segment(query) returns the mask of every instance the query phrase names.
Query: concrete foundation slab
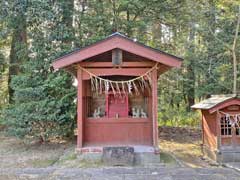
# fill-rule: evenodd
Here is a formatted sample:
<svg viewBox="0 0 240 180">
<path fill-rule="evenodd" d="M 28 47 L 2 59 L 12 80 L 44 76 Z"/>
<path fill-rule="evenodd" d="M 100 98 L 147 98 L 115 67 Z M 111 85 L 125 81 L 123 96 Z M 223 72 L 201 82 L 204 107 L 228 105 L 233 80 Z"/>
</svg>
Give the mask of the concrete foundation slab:
<svg viewBox="0 0 240 180">
<path fill-rule="evenodd" d="M 100 161 L 104 164 L 108 165 L 133 166 L 131 165 L 138 166 L 153 166 L 151 165 L 160 166 L 164 166 L 160 162 L 160 155 L 159 153 L 155 153 L 155 149 L 153 147 L 149 146 L 132 146 L 128 148 L 132 149 L 131 150 L 131 153 L 127 153 L 127 159 L 125 158 L 123 153 L 120 158 L 119 156 L 116 160 L 116 156 L 112 156 L 112 158 L 112 160 L 108 158 L 111 158 L 111 156 L 108 155 L 107 161 L 106 158 L 106 152 L 104 156 L 104 154 L 103 149 L 110 148 L 108 147 L 85 147 L 81 149 L 76 149 L 76 151 L 78 155 L 78 159 L 87 161 L 96 162 L 100 162 Z M 124 158 L 126 160 L 124 162 L 120 159 Z M 116 161 L 118 158 L 119 162 Z M 128 162 L 126 161 L 132 161 L 130 162 L 126 163 Z M 121 152 L 123 152 L 122 149 Z M 117 148 L 116 146 L 115 149 Z"/>
<path fill-rule="evenodd" d="M 156 165 L 161 165 L 160 162 L 160 154 L 158 154 L 147 152 L 139 152 L 135 153 L 135 165 L 147 166 Z"/>
<path fill-rule="evenodd" d="M 214 150 L 210 149 L 207 147 L 203 146 L 203 151 L 204 155 L 208 156 L 209 158 L 219 163 L 235 162 L 239 162 L 240 164 L 240 151 L 239 149 L 229 148 L 226 149 L 226 148 L 222 150 Z"/>
<path fill-rule="evenodd" d="M 222 151 L 218 153 L 218 161 L 223 162 L 221 163 L 232 162 L 240 162 L 240 152 L 226 151 Z"/>
<path fill-rule="evenodd" d="M 135 157 L 134 148 L 132 147 L 104 147 L 103 150 L 103 154 L 102 159 L 104 164 L 114 166 L 122 166 L 133 165 L 134 163 L 134 155 Z"/>
</svg>

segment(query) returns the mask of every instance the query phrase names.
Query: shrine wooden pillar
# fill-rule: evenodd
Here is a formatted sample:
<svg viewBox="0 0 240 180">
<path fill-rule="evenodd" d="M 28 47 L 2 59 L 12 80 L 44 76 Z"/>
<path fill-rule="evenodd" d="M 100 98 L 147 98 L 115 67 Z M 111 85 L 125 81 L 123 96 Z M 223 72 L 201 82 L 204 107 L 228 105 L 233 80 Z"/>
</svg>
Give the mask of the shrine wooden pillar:
<svg viewBox="0 0 240 180">
<path fill-rule="evenodd" d="M 232 133 L 232 146 L 234 150 L 238 145 L 236 132 L 236 128 L 235 125 L 231 127 L 233 128 L 231 129 Z"/>
<path fill-rule="evenodd" d="M 152 72 L 152 114 L 153 130 L 153 145 L 156 151 L 160 150 L 159 149 L 158 144 L 158 102 L 157 85 L 157 69 L 154 69 Z"/>
<path fill-rule="evenodd" d="M 83 144 L 83 81 L 82 74 L 83 74 L 81 69 L 78 69 L 77 72 L 78 87 L 77 90 L 77 148 L 82 148 Z"/>
<path fill-rule="evenodd" d="M 221 141 L 221 116 L 219 112 L 220 111 L 217 111 L 216 118 L 216 129 L 217 133 L 216 131 L 217 135 L 217 149 L 220 150 L 221 150 L 221 144 L 222 146 Z M 204 130 L 204 129 L 202 130 L 203 132 L 201 133 L 205 133 Z"/>
</svg>

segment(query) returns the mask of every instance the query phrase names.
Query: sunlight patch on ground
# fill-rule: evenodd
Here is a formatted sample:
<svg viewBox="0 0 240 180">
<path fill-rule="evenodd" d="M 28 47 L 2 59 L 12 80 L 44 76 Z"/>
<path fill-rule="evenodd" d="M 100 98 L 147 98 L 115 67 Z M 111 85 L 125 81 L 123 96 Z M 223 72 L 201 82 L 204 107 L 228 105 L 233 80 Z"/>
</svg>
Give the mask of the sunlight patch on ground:
<svg viewBox="0 0 240 180">
<path fill-rule="evenodd" d="M 160 141 L 159 145 L 162 152 L 167 152 L 173 154 L 184 166 L 197 168 L 200 167 L 208 167 L 210 166 L 207 162 L 202 159 L 203 156 L 201 148 L 201 135 L 199 130 L 189 129 L 191 130 L 180 128 L 173 128 L 169 127 L 167 128 L 162 128 L 160 131 Z"/>
</svg>

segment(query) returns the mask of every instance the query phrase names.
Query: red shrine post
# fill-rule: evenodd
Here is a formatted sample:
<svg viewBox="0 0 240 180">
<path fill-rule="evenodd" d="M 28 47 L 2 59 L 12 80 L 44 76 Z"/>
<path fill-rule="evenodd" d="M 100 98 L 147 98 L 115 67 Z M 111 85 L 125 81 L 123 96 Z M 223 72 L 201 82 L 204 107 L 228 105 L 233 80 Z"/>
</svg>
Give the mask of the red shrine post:
<svg viewBox="0 0 240 180">
<path fill-rule="evenodd" d="M 236 162 L 240 162 L 240 96 L 234 95 L 215 95 L 191 107 L 194 109 L 200 109 L 202 113 L 202 138 L 203 146 L 202 146 L 204 154 L 208 156 L 212 159 L 218 162 L 229 162 L 233 161 Z"/>
<path fill-rule="evenodd" d="M 75 74 L 78 82 L 77 105 L 77 149 L 82 152 L 101 152 L 103 147 L 110 146 L 132 146 L 141 151 L 146 151 L 159 152 L 158 143 L 158 119 L 157 115 L 158 109 L 157 81 L 159 76 L 173 67 L 181 67 L 182 59 L 134 41 L 119 33 L 115 33 L 103 40 L 59 58 L 53 64 L 54 69 L 65 69 Z"/>
</svg>

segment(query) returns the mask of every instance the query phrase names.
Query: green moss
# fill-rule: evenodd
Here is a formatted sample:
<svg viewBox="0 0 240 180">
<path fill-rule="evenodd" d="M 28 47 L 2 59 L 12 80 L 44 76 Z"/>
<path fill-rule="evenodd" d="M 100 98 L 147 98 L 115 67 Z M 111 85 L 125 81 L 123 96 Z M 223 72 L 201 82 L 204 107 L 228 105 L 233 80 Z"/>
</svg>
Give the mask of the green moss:
<svg viewBox="0 0 240 180">
<path fill-rule="evenodd" d="M 73 153 L 68 154 L 61 158 L 57 163 L 58 166 L 71 168 L 72 167 L 84 168 L 93 167 L 99 167 L 103 166 L 103 162 L 102 164 L 101 160 L 84 159 L 81 159 L 77 158 L 77 154 L 73 152 Z"/>
<path fill-rule="evenodd" d="M 61 158 L 58 162 L 58 164 L 63 164 L 68 161 L 73 161 L 77 159 L 77 157 L 76 153 L 72 152 L 62 157 Z"/>
<path fill-rule="evenodd" d="M 160 158 L 161 162 L 165 164 L 167 166 L 177 166 L 177 163 L 175 159 L 169 154 L 165 152 L 161 152 L 160 154 Z"/>
<path fill-rule="evenodd" d="M 85 168 L 94 167 L 95 168 L 104 166 L 105 165 L 101 162 L 103 161 L 98 160 L 100 161 L 94 161 L 82 160 L 80 161 L 79 162 L 78 167 Z"/>
<path fill-rule="evenodd" d="M 32 164 L 32 167 L 37 168 L 41 168 L 50 166 L 54 164 L 58 159 L 59 158 L 54 158 L 56 159 L 46 159 L 40 160 L 42 159 L 30 160 L 32 161 L 28 164 Z"/>
</svg>

